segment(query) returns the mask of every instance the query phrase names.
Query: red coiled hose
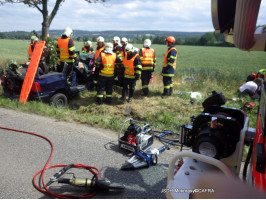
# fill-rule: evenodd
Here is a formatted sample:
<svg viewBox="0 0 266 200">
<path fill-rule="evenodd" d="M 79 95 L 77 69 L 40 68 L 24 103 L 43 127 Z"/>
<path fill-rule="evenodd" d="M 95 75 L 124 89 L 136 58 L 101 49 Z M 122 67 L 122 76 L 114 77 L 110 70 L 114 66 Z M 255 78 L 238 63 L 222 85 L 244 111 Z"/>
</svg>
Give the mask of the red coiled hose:
<svg viewBox="0 0 266 200">
<path fill-rule="evenodd" d="M 47 169 L 55 168 L 57 167 L 61 167 L 61 168 L 66 166 L 68 165 L 55 165 L 48 167 L 48 165 L 50 161 L 53 154 L 54 148 L 52 142 L 47 138 L 41 135 L 35 133 L 19 130 L 4 127 L 0 127 L 0 129 L 28 134 L 36 136 L 44 139 L 50 144 L 51 148 L 51 152 L 49 157 L 43 169 L 42 169 L 35 174 L 32 181 L 35 188 L 41 192 L 45 194 L 53 196 L 57 198 L 68 199 L 73 198 L 77 199 L 78 198 L 90 198 L 97 194 L 95 193 L 97 192 L 90 192 L 80 195 L 67 195 L 54 193 L 49 190 L 46 186 L 44 182 L 44 174 Z M 98 169 L 94 167 L 90 166 L 88 166 L 81 164 L 77 163 L 72 166 L 74 168 L 84 168 L 90 171 L 91 173 L 95 175 L 98 180 L 100 176 L 100 173 Z M 35 180 L 40 173 L 42 173 L 41 176 L 42 184 L 44 189 L 41 188 L 37 185 Z"/>
</svg>

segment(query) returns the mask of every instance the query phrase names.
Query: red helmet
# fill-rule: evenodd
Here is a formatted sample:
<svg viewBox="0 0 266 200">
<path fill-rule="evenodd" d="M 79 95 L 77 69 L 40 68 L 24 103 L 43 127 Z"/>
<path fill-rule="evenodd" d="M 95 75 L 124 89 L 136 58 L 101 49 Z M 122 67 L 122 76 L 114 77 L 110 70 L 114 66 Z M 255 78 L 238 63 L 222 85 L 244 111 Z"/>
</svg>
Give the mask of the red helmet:
<svg viewBox="0 0 266 200">
<path fill-rule="evenodd" d="M 169 43 L 174 43 L 175 42 L 175 38 L 172 36 L 168 36 L 166 39 L 166 41 L 171 42 Z"/>
</svg>

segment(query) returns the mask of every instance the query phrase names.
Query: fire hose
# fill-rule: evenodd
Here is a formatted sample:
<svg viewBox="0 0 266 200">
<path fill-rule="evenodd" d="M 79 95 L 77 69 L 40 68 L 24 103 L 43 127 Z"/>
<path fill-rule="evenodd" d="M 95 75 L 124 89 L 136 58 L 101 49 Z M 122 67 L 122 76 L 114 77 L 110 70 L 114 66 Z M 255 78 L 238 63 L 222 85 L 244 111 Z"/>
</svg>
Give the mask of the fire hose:
<svg viewBox="0 0 266 200">
<path fill-rule="evenodd" d="M 104 180 L 100 180 L 100 174 L 99 170 L 95 167 L 81 164 L 77 163 L 68 165 L 58 165 L 48 166 L 53 154 L 54 148 L 53 144 L 48 138 L 38 134 L 21 130 L 11 129 L 13 128 L 0 127 L 0 129 L 16 132 L 32 135 L 41 138 L 45 140 L 50 144 L 51 148 L 51 152 L 49 157 L 43 169 L 39 170 L 34 176 L 32 182 L 35 188 L 39 191 L 47 195 L 53 196 L 57 198 L 90 198 L 96 195 L 98 190 L 105 190 L 103 191 L 116 190 L 121 191 L 125 188 L 123 184 L 113 183 L 109 181 Z M 62 183 L 69 184 L 74 186 L 78 186 L 85 187 L 91 189 L 87 193 L 80 195 L 71 195 L 61 194 L 55 193 L 50 191 L 47 186 L 58 180 L 58 183 Z M 90 180 L 86 178 L 75 178 L 70 179 L 66 178 L 60 178 L 66 171 L 71 168 L 82 168 L 87 170 L 93 174 L 93 178 Z M 44 182 L 44 175 L 46 170 L 54 168 L 58 168 L 60 167 L 63 168 L 59 172 L 54 175 L 46 185 Z M 40 175 L 41 182 L 39 186 L 36 183 L 36 178 Z"/>
</svg>

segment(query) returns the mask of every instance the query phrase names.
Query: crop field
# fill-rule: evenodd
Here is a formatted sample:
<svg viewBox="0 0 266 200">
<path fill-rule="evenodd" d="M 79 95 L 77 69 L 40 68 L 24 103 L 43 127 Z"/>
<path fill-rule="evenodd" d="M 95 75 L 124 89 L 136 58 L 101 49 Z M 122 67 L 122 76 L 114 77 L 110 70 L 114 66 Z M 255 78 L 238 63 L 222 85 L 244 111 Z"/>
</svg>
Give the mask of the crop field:
<svg viewBox="0 0 266 200">
<path fill-rule="evenodd" d="M 260 68 L 265 68 L 266 58 L 264 52 L 246 52 L 235 48 L 223 47 L 182 46 L 176 46 L 178 53 L 178 57 L 176 73 L 174 79 L 174 94 L 170 97 L 162 100 L 160 96 L 163 90 L 162 78 L 160 74 L 162 68 L 163 56 L 167 49 L 166 45 L 152 45 L 156 52 L 157 64 L 154 74 L 154 81 L 150 86 L 151 93 L 150 97 L 143 97 L 141 89 L 141 81 L 137 82 L 133 103 L 122 103 L 117 100 L 121 95 L 121 88 L 114 86 L 113 99 L 113 103 L 111 106 L 107 105 L 98 106 L 95 99 L 96 91 L 87 91 L 71 101 L 69 107 L 64 109 L 57 109 L 52 106 L 38 102 L 29 102 L 25 105 L 21 105 L 18 101 L 11 101 L 0 94 L 0 106 L 44 115 L 56 117 L 61 120 L 74 121 L 91 125 L 115 130 L 119 130 L 124 120 L 129 117 L 143 121 L 147 121 L 154 124 L 156 128 L 161 129 L 176 130 L 177 122 L 183 112 L 183 116 L 179 123 L 188 123 L 190 116 L 199 114 L 203 109 L 201 105 L 203 101 L 213 90 L 222 91 L 227 99 L 226 106 L 232 107 L 241 108 L 246 101 L 250 100 L 248 97 L 239 99 L 236 94 L 237 89 L 242 85 L 246 78 L 250 73 L 257 72 Z M 23 63 L 27 62 L 27 52 L 30 41 L 22 40 L 0 40 L 0 68 L 5 66 L 9 61 L 14 60 L 18 63 Z M 200 92 L 203 98 L 191 105 L 189 94 L 184 92 Z M 252 111 L 248 111 L 251 126 L 255 128 L 256 114 L 256 107 Z M 132 108 L 132 112 L 130 116 L 124 116 L 124 111 L 127 105 Z M 83 42 L 75 42 L 76 50 L 81 50 Z M 77 105 L 79 109 L 75 110 L 70 109 L 73 105 Z M 136 47 L 140 48 L 143 46 L 136 43 Z M 97 44 L 93 43 L 94 50 Z M 2 94 L 2 87 L 0 91 Z"/>
</svg>

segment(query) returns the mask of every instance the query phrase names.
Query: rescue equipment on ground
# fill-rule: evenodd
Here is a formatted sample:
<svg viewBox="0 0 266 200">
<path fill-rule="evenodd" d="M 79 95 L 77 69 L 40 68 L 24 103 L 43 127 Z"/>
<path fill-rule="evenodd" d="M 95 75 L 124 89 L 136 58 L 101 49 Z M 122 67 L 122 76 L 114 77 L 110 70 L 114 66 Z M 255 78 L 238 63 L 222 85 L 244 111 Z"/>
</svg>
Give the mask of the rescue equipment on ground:
<svg viewBox="0 0 266 200">
<path fill-rule="evenodd" d="M 43 169 L 39 170 L 34 176 L 32 181 L 35 188 L 39 191 L 43 193 L 57 198 L 68 199 L 72 198 L 76 199 L 85 198 L 90 198 L 96 195 L 98 191 L 113 192 L 111 191 L 119 192 L 124 191 L 125 187 L 123 184 L 117 183 L 113 183 L 107 180 L 100 179 L 100 171 L 96 167 L 83 165 L 78 163 L 66 165 L 58 165 L 48 166 L 49 163 L 53 154 L 54 148 L 52 142 L 47 138 L 41 135 L 35 133 L 19 130 L 4 127 L 0 127 L 0 129 L 17 132 L 31 135 L 39 137 L 45 140 L 50 144 L 51 148 L 51 152 L 49 157 Z M 84 187 L 88 188 L 88 191 L 84 194 L 80 195 L 76 195 L 64 194 L 55 193 L 48 189 L 48 186 L 55 182 L 64 184 L 68 184 L 73 186 Z M 72 168 L 82 168 L 88 170 L 93 176 L 91 179 L 87 178 L 76 178 L 72 172 L 74 178 L 61 178 L 67 171 Z M 59 167 L 63 168 L 52 176 L 47 184 L 44 183 L 44 175 L 46 170 L 54 168 L 58 168 Z M 39 177 L 38 185 L 36 182 L 37 177 Z"/>
</svg>

